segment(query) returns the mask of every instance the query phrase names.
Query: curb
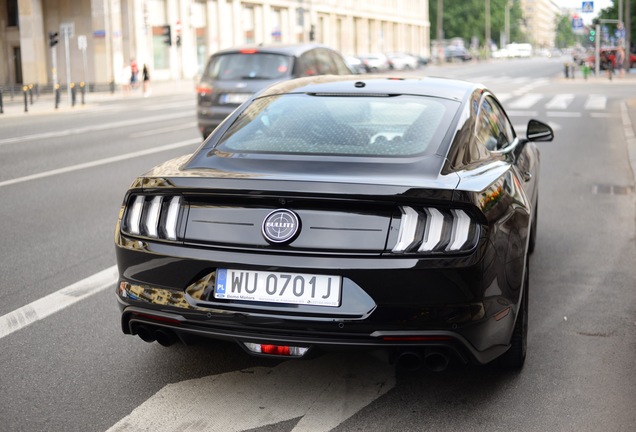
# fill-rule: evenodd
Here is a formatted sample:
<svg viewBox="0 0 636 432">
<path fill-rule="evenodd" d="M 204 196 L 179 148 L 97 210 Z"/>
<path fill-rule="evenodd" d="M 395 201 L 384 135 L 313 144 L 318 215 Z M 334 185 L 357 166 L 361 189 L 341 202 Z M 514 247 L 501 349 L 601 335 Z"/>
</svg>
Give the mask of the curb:
<svg viewBox="0 0 636 432">
<path fill-rule="evenodd" d="M 630 99 L 630 100 L 622 102 L 620 107 L 622 123 L 623 124 L 624 134 L 627 144 L 628 160 L 632 171 L 632 175 L 634 179 L 634 184 L 636 184 L 636 134 L 631 120 L 630 111 L 632 112 L 636 111 L 636 99 Z"/>
</svg>

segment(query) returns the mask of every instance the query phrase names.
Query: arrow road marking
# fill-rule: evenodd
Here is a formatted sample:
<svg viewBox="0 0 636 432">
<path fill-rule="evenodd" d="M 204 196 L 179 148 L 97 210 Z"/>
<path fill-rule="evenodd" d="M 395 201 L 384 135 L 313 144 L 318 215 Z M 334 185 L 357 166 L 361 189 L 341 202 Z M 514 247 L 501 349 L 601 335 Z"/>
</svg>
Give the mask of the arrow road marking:
<svg viewBox="0 0 636 432">
<path fill-rule="evenodd" d="M 330 354 L 313 360 L 303 361 L 287 361 L 273 368 L 260 367 L 184 381 L 166 386 L 107 431 L 110 432 L 175 431 L 198 430 L 228 432 L 244 431 L 295 419 L 299 419 L 292 432 L 314 432 L 329 431 L 387 392 L 395 386 L 394 368 L 367 355 Z"/>
</svg>

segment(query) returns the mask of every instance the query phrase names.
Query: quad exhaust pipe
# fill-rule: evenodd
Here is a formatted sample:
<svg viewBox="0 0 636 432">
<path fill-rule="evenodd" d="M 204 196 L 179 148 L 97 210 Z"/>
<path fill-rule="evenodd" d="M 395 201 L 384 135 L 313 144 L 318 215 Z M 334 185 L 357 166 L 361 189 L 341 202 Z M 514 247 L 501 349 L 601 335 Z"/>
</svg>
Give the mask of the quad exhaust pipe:
<svg viewBox="0 0 636 432">
<path fill-rule="evenodd" d="M 169 347 L 179 340 L 176 334 L 172 330 L 161 328 L 156 328 L 149 326 L 143 325 L 139 325 L 136 329 L 136 334 L 144 341 L 150 343 L 157 341 L 161 345 L 165 347 Z"/>
<path fill-rule="evenodd" d="M 442 372 L 447 368 L 450 360 L 446 352 L 436 349 L 428 349 L 422 352 L 414 351 L 404 351 L 399 354 L 397 358 L 397 362 L 398 366 L 410 371 L 414 371 L 418 370 L 423 366 L 433 372 Z"/>
</svg>

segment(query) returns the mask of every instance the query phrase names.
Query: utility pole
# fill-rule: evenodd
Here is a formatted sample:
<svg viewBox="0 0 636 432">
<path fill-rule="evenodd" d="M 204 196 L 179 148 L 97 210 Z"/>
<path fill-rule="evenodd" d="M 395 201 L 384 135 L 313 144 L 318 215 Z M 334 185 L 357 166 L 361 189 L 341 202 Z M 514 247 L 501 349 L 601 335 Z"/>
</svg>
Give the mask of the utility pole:
<svg viewBox="0 0 636 432">
<path fill-rule="evenodd" d="M 489 57 L 490 51 L 491 30 L 490 25 L 490 0 L 486 0 L 485 5 L 485 21 L 486 19 L 485 25 L 486 53 Z"/>
<path fill-rule="evenodd" d="M 625 58 L 626 63 L 625 64 L 625 69 L 629 72 L 631 65 L 631 8 L 630 1 L 625 2 L 625 16 L 627 19 L 624 26 L 625 36 L 625 49 L 626 53 Z"/>
<path fill-rule="evenodd" d="M 443 32 L 443 0 L 437 0 L 437 54 L 439 63 L 443 63 L 444 59 L 444 52 L 443 41 L 442 43 L 444 37 Z"/>
<path fill-rule="evenodd" d="M 510 18 L 511 0 L 507 0 L 505 7 L 505 21 L 504 25 L 505 43 L 507 44 L 511 43 L 510 36 Z M 505 47 L 501 47 L 499 48 L 503 48 Z"/>
</svg>

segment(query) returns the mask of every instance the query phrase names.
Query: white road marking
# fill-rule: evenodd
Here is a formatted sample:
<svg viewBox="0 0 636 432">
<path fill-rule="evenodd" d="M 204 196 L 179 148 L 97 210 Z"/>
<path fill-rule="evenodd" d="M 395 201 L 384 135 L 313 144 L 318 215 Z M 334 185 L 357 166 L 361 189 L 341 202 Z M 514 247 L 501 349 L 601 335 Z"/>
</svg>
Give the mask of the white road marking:
<svg viewBox="0 0 636 432">
<path fill-rule="evenodd" d="M 499 101 L 499 102 L 503 103 L 508 100 L 513 96 L 511 93 L 497 93 L 497 95 L 496 96 Z"/>
<path fill-rule="evenodd" d="M 509 117 L 535 117 L 539 114 L 538 113 L 537 111 L 525 111 L 507 110 L 506 113 L 507 113 Z"/>
<path fill-rule="evenodd" d="M 195 129 L 197 122 L 190 122 L 180 126 L 176 126 L 154 129 L 142 132 L 135 133 L 130 135 L 130 138 L 137 138 L 144 137 L 171 132 L 179 130 L 190 129 Z"/>
<path fill-rule="evenodd" d="M 12 333 L 61 310 L 81 300 L 108 288 L 114 288 L 118 278 L 117 266 L 113 266 L 100 272 L 44 297 L 9 313 L 0 317 L 0 339 Z"/>
<path fill-rule="evenodd" d="M 545 105 L 546 109 L 566 109 L 573 100 L 575 95 L 573 94 L 559 94 L 555 96 Z"/>
<path fill-rule="evenodd" d="M 196 103 L 193 99 L 192 101 L 188 101 L 178 102 L 167 104 L 148 106 L 141 108 L 142 111 L 157 111 L 165 109 L 177 108 L 181 108 L 188 107 L 194 109 L 196 108 Z"/>
<path fill-rule="evenodd" d="M 556 111 L 547 111 L 546 114 L 547 117 L 552 117 L 571 118 L 579 118 L 583 115 L 579 112 L 578 112 Z"/>
<path fill-rule="evenodd" d="M 137 157 L 143 156 L 192 145 L 203 142 L 199 139 L 192 139 L 162 146 L 116 156 L 93 161 L 71 166 L 48 171 L 17 178 L 0 182 L 0 187 L 8 186 L 33 180 L 40 179 L 57 175 L 108 164 L 125 160 Z"/>
<path fill-rule="evenodd" d="M 543 96 L 542 94 L 530 93 L 522 96 L 518 99 L 514 101 L 509 103 L 508 106 L 511 109 L 527 109 L 531 107 L 537 103 Z"/>
<path fill-rule="evenodd" d="M 602 113 L 592 112 L 591 114 L 590 112 L 590 117 L 595 118 L 611 118 L 615 116 L 614 114 L 610 113 Z"/>
<path fill-rule="evenodd" d="M 590 110 L 605 110 L 607 102 L 607 97 L 602 95 L 589 95 L 586 101 L 584 108 Z"/>
<path fill-rule="evenodd" d="M 49 138 L 60 137 L 104 130 L 116 129 L 124 127 L 150 123 L 151 122 L 160 122 L 186 117 L 192 117 L 192 113 L 187 112 L 185 113 L 174 113 L 149 117 L 138 118 L 121 121 L 81 127 L 28 135 L 24 135 L 10 138 L 0 139 L 0 146 L 15 143 L 27 141 L 38 140 Z"/>
<path fill-rule="evenodd" d="M 367 355 L 330 354 L 313 360 L 303 361 L 287 361 L 273 368 L 260 367 L 169 384 L 112 427 L 107 432 L 177 431 L 198 430 L 228 432 L 243 431 L 300 418 L 292 432 L 313 432 L 330 431 L 395 386 L 394 368 Z"/>
</svg>

